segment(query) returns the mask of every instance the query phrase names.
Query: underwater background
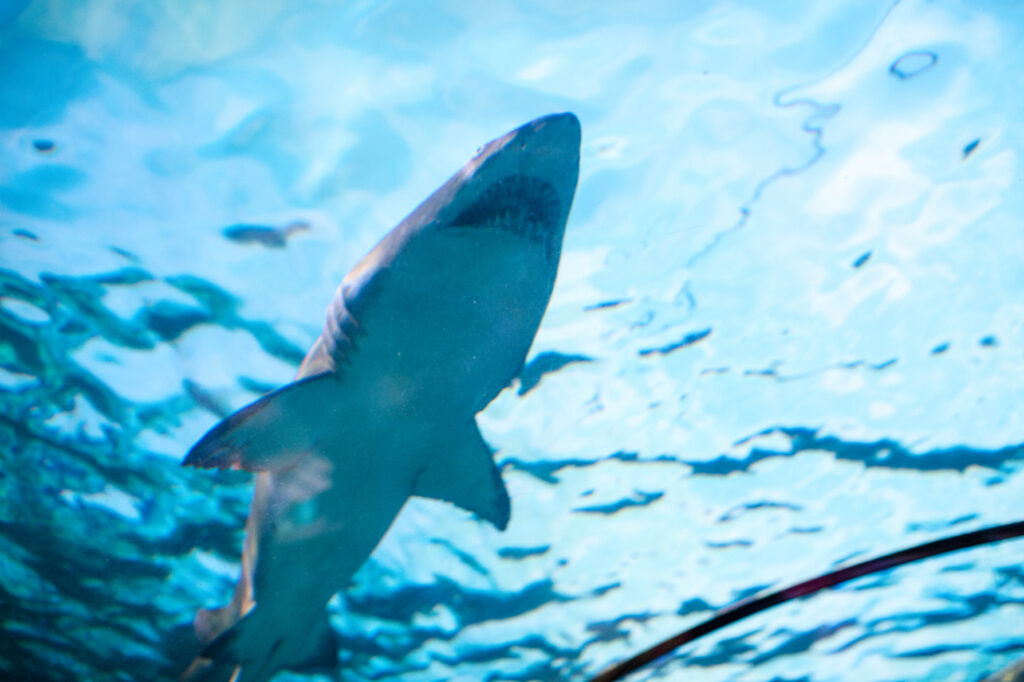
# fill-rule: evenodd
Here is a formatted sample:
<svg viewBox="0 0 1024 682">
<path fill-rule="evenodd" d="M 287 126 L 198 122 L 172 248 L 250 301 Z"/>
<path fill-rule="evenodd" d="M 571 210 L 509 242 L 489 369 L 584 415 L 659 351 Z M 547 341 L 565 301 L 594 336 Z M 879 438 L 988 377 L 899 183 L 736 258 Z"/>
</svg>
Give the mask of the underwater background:
<svg viewBox="0 0 1024 682">
<path fill-rule="evenodd" d="M 1 0 L 0 22 L 0 678 L 15 680 L 173 679 L 195 653 L 190 624 L 197 608 L 225 604 L 235 581 L 251 486 L 248 473 L 182 469 L 181 456 L 218 419 L 288 380 L 321 328 L 324 310 L 345 271 L 487 141 L 541 114 L 573 110 L 584 126 L 580 181 L 552 301 L 522 375 L 478 417 L 512 497 L 512 521 L 504 534 L 447 504 L 414 498 L 330 614 L 342 641 L 341 680 L 581 680 L 755 592 L 944 535 L 1024 518 L 1024 136 L 1024 4 L 1010 1 L 444 2 Z M 1024 544 L 1017 540 L 922 562 L 773 609 L 685 648 L 631 679 L 742 680 L 975 680 L 1024 655 Z"/>
</svg>

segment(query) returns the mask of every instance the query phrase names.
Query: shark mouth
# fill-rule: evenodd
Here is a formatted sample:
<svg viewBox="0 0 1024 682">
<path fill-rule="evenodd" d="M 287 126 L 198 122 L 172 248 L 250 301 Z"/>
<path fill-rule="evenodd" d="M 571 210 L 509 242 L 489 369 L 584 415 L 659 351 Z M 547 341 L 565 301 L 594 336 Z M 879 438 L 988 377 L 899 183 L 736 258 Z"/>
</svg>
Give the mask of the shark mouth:
<svg viewBox="0 0 1024 682">
<path fill-rule="evenodd" d="M 538 178 L 519 174 L 509 176 L 491 184 L 471 205 L 460 213 L 450 224 L 454 227 L 483 227 L 507 230 L 543 245 L 549 257 L 557 257 L 554 252 L 558 237 L 554 228 L 561 208 L 558 194 L 551 184 Z"/>
</svg>

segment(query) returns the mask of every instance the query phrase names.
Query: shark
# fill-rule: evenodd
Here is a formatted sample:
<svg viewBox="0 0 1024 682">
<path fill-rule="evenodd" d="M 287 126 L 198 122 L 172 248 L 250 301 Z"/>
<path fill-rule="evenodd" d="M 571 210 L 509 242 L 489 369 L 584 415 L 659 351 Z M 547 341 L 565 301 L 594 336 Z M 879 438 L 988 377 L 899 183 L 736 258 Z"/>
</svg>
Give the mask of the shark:
<svg viewBox="0 0 1024 682">
<path fill-rule="evenodd" d="M 218 609 L 200 609 L 194 621 L 199 653 L 180 679 L 264 682 L 280 671 L 337 670 L 339 644 L 328 620 L 327 601 L 344 589 L 381 540 L 411 495 L 450 502 L 503 531 L 510 520 L 510 498 L 475 418 L 520 372 L 549 302 L 557 274 L 564 234 L 578 179 L 581 129 L 574 113 L 540 117 L 490 142 L 390 232 L 344 277 L 328 307 L 324 328 L 301 364 L 293 381 L 221 420 L 190 449 L 182 464 L 193 467 L 242 469 L 255 473 L 255 490 L 245 530 L 240 577 L 230 603 Z"/>
</svg>

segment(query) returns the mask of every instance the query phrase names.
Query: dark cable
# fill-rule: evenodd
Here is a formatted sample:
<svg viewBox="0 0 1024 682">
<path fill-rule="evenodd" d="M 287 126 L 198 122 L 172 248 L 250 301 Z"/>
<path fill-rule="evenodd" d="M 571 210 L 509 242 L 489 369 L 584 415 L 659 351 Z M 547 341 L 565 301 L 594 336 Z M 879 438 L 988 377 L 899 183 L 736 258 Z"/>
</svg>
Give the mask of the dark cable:
<svg viewBox="0 0 1024 682">
<path fill-rule="evenodd" d="M 846 567 L 762 596 L 738 602 L 722 609 L 708 620 L 659 643 L 620 663 L 613 665 L 592 678 L 591 682 L 613 682 L 668 654 L 683 645 L 744 618 L 788 601 L 807 596 L 856 578 L 876 573 L 912 562 L 981 545 L 1024 536 L 1024 520 L 957 535 L 923 544 Z"/>
</svg>

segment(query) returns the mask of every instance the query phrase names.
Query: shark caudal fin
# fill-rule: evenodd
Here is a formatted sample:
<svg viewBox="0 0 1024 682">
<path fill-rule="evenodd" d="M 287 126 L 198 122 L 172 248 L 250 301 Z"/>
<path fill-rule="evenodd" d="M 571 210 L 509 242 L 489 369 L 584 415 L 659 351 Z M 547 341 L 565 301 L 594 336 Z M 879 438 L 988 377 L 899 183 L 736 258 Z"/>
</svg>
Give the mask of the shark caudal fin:
<svg viewBox="0 0 1024 682">
<path fill-rule="evenodd" d="M 316 436 L 322 429 L 320 419 L 326 407 L 338 401 L 338 379 L 332 374 L 322 374 L 291 383 L 267 395 L 227 417 L 205 434 L 186 456 L 182 464 L 202 468 L 243 469 L 249 471 L 271 471 L 286 468 L 317 449 Z"/>
<path fill-rule="evenodd" d="M 452 430 L 444 451 L 438 453 L 416 481 L 413 494 L 425 497 L 447 501 L 473 513 L 502 530 L 506 529 L 510 516 L 510 502 L 507 490 L 493 459 L 493 452 L 484 440 L 475 421 L 471 420 Z"/>
<path fill-rule="evenodd" d="M 333 672 L 338 666 L 338 639 L 330 625 L 326 611 L 321 611 L 312 622 L 283 622 L 256 607 L 235 625 L 208 644 L 200 653 L 200 659 L 209 660 L 213 670 L 231 669 L 235 674 L 231 682 L 266 682 L 282 669 L 304 673 Z"/>
</svg>

